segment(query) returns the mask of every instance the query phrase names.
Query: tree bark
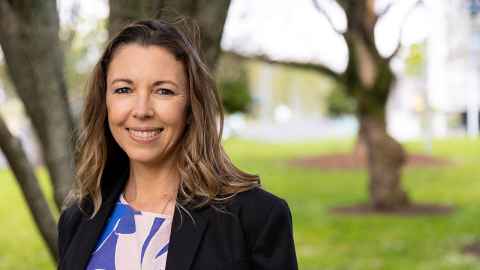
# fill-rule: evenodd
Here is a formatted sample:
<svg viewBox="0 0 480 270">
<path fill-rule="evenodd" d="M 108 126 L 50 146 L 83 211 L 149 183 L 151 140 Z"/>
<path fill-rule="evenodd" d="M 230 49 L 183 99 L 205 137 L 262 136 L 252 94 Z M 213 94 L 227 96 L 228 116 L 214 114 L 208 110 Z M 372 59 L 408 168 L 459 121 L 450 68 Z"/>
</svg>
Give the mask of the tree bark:
<svg viewBox="0 0 480 270">
<path fill-rule="evenodd" d="M 200 32 L 200 42 L 201 48 L 208 66 L 214 71 L 220 52 L 220 43 L 224 25 L 228 10 L 230 0 L 144 0 L 140 1 L 126 0 L 110 0 L 110 8 L 108 32 L 110 37 L 117 33 L 127 24 L 133 21 L 142 19 L 153 18 L 171 19 L 180 16 L 186 16 L 191 19 L 199 26 Z"/>
<path fill-rule="evenodd" d="M 154 18 L 157 17 L 162 8 L 164 0 L 109 0 L 109 4 L 110 10 L 108 24 L 108 33 L 110 38 L 119 32 L 120 32 L 123 27 L 130 23 L 138 20 Z"/>
<path fill-rule="evenodd" d="M 406 206 L 410 203 L 408 197 L 401 185 L 401 171 L 406 159 L 405 153 L 401 145 L 397 141 L 387 134 L 384 115 L 359 115 L 360 121 L 363 128 L 367 150 L 369 178 L 369 190 L 371 203 L 374 208 L 380 210 L 392 210 L 401 208 Z"/>
<path fill-rule="evenodd" d="M 55 260 L 58 258 L 57 249 L 57 239 L 56 222 L 50 210 L 46 199 L 41 189 L 37 178 L 34 172 L 33 167 L 24 151 L 19 139 L 14 137 L 9 131 L 7 126 L 2 117 L 0 115 L 0 146 L 13 172 L 20 187 L 25 200 L 29 208 L 31 214 L 40 231 L 42 237 L 46 243 L 50 254 Z"/>
<path fill-rule="evenodd" d="M 60 208 L 74 178 L 73 152 L 74 130 L 74 124 L 68 101 L 66 85 L 63 70 L 63 56 L 58 35 L 59 29 L 59 22 L 56 4 L 56 0 L 32 1 L 24 1 L 0 1 L 0 41 L 5 57 L 9 74 L 30 118 L 40 141 L 44 159 L 54 188 L 54 196 L 56 205 Z"/>
<path fill-rule="evenodd" d="M 357 117 L 360 124 L 359 132 L 360 138 L 365 144 L 368 163 L 370 200 L 373 207 L 378 210 L 393 210 L 405 207 L 409 204 L 409 199 L 401 184 L 401 172 L 406 160 L 406 154 L 401 144 L 388 134 L 386 122 L 386 107 L 389 95 L 395 81 L 395 77 L 389 65 L 389 62 L 382 59 L 374 59 L 375 67 L 374 80 L 369 76 L 358 75 L 358 78 L 370 78 L 367 80 L 356 80 L 361 83 L 354 88 L 357 96 L 358 108 Z M 363 67 L 372 63 L 372 61 L 362 62 L 361 60 L 357 68 Z"/>
<path fill-rule="evenodd" d="M 358 130 L 356 139 L 353 152 L 354 158 L 361 161 L 367 161 L 367 151 L 366 138 L 365 140 L 366 135 L 366 131 L 364 125 L 361 124 L 361 121 L 357 121 L 360 122 L 359 126 L 359 130 Z M 360 120 L 359 116 L 358 118 L 357 116 L 357 120 Z"/>
<path fill-rule="evenodd" d="M 220 43 L 227 14 L 230 3 L 230 0 L 164 0 L 164 11 L 161 16 L 171 16 L 168 13 L 170 10 L 189 17 L 199 26 L 200 32 L 200 37 L 201 53 L 203 54 L 208 66 L 214 71 L 220 52 Z"/>
</svg>

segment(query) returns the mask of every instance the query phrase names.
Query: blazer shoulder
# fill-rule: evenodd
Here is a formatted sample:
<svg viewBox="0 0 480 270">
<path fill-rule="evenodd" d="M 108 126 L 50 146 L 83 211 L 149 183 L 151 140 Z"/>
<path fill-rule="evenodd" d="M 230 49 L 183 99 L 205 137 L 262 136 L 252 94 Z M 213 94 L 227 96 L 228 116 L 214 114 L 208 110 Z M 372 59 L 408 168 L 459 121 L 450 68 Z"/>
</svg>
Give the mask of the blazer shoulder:
<svg viewBox="0 0 480 270">
<path fill-rule="evenodd" d="M 276 209 L 283 209 L 288 208 L 288 205 L 284 199 L 277 196 L 267 191 L 261 187 L 254 187 L 252 189 L 238 193 L 233 199 L 231 203 L 232 207 L 238 207 L 242 208 L 246 210 L 250 210 L 254 211 L 260 215 L 268 214 L 271 210 Z"/>
<path fill-rule="evenodd" d="M 287 231 L 292 229 L 292 218 L 289 206 L 285 200 L 259 187 L 255 187 L 250 190 L 239 193 L 234 197 L 229 208 L 234 212 L 236 212 L 245 234 L 250 247 L 252 248 L 258 242 L 262 235 L 265 235 L 275 230 L 275 227 L 280 228 L 286 228 Z"/>
<path fill-rule="evenodd" d="M 68 225 L 72 224 L 73 223 L 77 223 L 78 221 L 84 214 L 79 207 L 78 204 L 75 203 L 65 208 L 61 211 L 59 222 L 59 226 L 65 226 L 60 229 L 62 229 Z"/>
<path fill-rule="evenodd" d="M 292 217 L 289 206 L 285 200 L 261 188 L 255 188 L 239 194 L 237 203 L 242 205 L 240 218 L 250 252 L 251 269 L 260 269 L 271 270 L 275 269 L 294 270 L 298 270 L 293 233 Z"/>
<path fill-rule="evenodd" d="M 62 210 L 58 223 L 57 227 L 58 231 L 58 251 L 60 259 L 62 259 L 68 246 L 76 231 L 84 214 L 80 209 L 77 204 L 74 204 Z"/>
</svg>

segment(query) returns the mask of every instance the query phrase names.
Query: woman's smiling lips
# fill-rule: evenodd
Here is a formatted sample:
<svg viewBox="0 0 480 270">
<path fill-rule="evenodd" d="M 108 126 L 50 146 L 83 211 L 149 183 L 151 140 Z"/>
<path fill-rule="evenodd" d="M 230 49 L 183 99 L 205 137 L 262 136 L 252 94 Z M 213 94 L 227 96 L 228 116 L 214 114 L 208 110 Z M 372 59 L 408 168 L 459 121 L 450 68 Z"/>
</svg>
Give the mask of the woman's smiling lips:
<svg viewBox="0 0 480 270">
<path fill-rule="evenodd" d="M 147 144 L 151 143 L 160 137 L 160 133 L 165 129 L 163 128 L 139 127 L 135 127 L 137 128 L 126 128 L 129 134 L 131 139 L 139 143 L 143 144 Z"/>
</svg>

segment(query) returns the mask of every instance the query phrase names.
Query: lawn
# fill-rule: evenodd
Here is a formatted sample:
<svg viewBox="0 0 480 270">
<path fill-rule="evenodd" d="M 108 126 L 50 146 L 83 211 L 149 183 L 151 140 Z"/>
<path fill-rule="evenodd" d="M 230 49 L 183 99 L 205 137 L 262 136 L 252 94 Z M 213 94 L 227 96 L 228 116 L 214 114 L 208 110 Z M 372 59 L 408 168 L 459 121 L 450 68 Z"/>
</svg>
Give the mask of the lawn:
<svg viewBox="0 0 480 270">
<path fill-rule="evenodd" d="M 225 141 L 225 147 L 237 165 L 247 171 L 259 174 L 266 189 L 287 200 L 292 211 L 299 268 L 303 270 L 317 269 L 326 270 L 404 270 L 408 269 L 423 270 L 441 270 L 480 269 L 480 259 L 462 254 L 461 250 L 464 245 L 480 239 L 480 192 L 480 140 L 457 139 L 437 141 L 433 144 L 433 155 L 447 158 L 453 161 L 453 165 L 444 167 L 408 168 L 404 171 L 404 184 L 412 199 L 416 202 L 445 204 L 454 206 L 456 210 L 452 214 L 440 216 L 418 216 L 414 217 L 379 215 L 360 216 L 331 214 L 329 208 L 367 201 L 366 173 L 362 170 L 329 170 L 296 168 L 287 164 L 287 160 L 297 157 L 310 156 L 325 153 L 350 151 L 351 141 L 336 141 L 308 142 L 300 144 L 266 144 L 235 140 Z M 55 269 L 34 227 L 24 202 L 10 173 L 3 170 L 0 174 L 0 196 L 2 200 L 0 207 L 0 269 Z M 422 153 L 422 144 L 409 142 L 406 146 L 410 152 Z M 43 186 L 48 189 L 45 173 L 40 172 Z"/>
</svg>

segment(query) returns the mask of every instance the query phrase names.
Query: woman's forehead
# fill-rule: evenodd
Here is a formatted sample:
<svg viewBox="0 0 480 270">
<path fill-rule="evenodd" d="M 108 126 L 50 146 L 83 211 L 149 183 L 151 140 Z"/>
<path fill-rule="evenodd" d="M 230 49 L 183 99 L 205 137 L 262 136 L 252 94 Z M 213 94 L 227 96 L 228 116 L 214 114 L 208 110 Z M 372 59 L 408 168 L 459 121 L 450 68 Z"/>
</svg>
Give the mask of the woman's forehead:
<svg viewBox="0 0 480 270">
<path fill-rule="evenodd" d="M 184 64 L 180 61 L 176 59 L 174 55 L 167 49 L 161 46 L 151 45 L 146 46 L 138 44 L 127 44 L 116 49 L 113 55 L 107 71 L 107 83 L 109 84 L 120 79 L 127 79 L 134 82 L 139 81 L 169 81 L 184 87 L 186 86 L 186 77 Z"/>
</svg>

